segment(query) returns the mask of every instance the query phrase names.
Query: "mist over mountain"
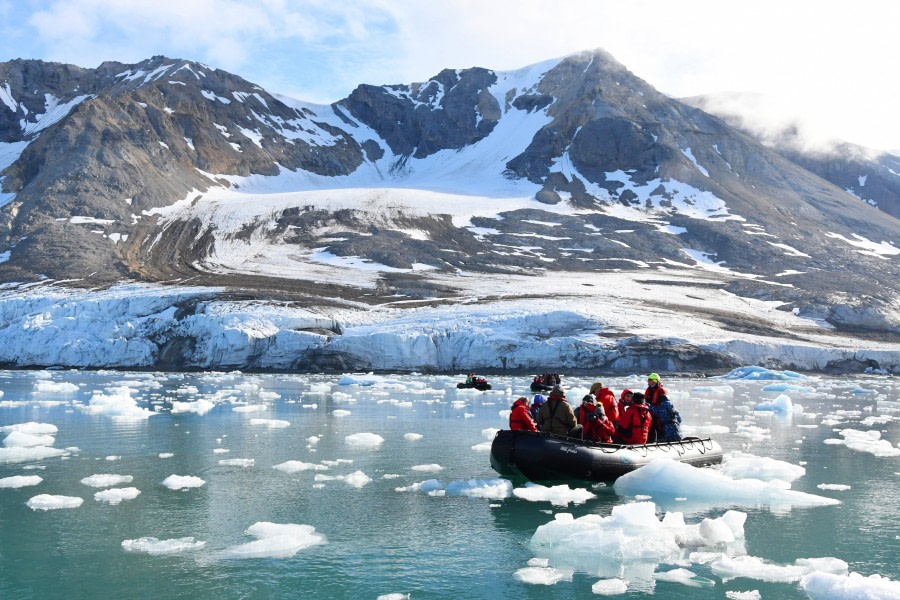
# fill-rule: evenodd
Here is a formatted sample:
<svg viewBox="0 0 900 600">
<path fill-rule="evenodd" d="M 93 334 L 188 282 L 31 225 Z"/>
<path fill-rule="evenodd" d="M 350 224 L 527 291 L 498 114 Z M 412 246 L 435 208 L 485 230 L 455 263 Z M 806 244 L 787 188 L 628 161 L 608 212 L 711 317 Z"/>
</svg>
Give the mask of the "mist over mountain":
<svg viewBox="0 0 900 600">
<path fill-rule="evenodd" d="M 273 94 L 239 77 L 192 61 L 157 57 L 132 65 L 109 62 L 93 69 L 23 59 L 0 64 L 0 275 L 8 302 L 22 302 L 24 288 L 44 287 L 100 290 L 129 283 L 191 285 L 196 291 L 172 302 L 175 324 L 208 308 L 211 301 L 266 303 L 319 313 L 316 323 L 290 328 L 321 336 L 292 358 L 267 363 L 265 347 L 231 361 L 204 363 L 195 334 L 158 333 L 140 360 L 149 365 L 184 366 L 372 367 L 377 343 L 366 353 L 334 348 L 346 333 L 347 316 L 399 309 L 404 317 L 473 302 L 507 316 L 504 300 L 545 300 L 544 312 L 561 295 L 571 299 L 574 312 L 596 302 L 656 311 L 725 333 L 796 340 L 803 330 L 819 336 L 810 345 L 851 347 L 850 338 L 896 345 L 900 330 L 900 174 L 900 158 L 844 144 L 826 156 L 781 143 L 761 139 L 733 115 L 705 112 L 703 98 L 682 102 L 661 94 L 600 49 L 501 73 L 484 68 L 442 71 L 425 83 L 362 86 L 332 105 L 317 105 Z M 675 368 L 692 352 L 698 365 L 728 366 L 748 356 L 703 346 L 695 339 L 658 343 L 629 323 L 586 320 L 539 334 L 548 339 L 596 329 L 609 352 L 579 351 L 566 359 L 571 366 L 630 368 L 655 355 Z M 523 351 L 520 341 L 490 342 L 476 354 L 490 368 L 527 368 L 540 359 Z M 467 362 L 458 356 L 377 365 L 382 368 L 446 368 Z M 23 336 L 21 307 L 9 315 L 7 325 Z M 30 364 L 79 362 L 37 354 Z M 797 322 L 766 319 L 773 308 Z M 635 295 L 611 298 L 610 284 Z M 418 332 L 434 345 L 441 334 Z M 877 367 L 880 361 L 866 358 L 857 364 Z M 739 303 L 758 305 L 743 315 Z"/>
</svg>

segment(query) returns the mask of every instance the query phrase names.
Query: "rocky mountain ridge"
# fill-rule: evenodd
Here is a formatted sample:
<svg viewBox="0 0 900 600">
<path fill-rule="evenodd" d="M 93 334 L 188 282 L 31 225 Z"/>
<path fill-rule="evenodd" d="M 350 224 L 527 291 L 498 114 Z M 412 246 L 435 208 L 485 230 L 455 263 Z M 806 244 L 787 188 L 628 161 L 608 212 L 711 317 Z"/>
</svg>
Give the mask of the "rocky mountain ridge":
<svg viewBox="0 0 900 600">
<path fill-rule="evenodd" d="M 899 222 L 889 200 L 873 206 L 846 190 L 845 169 L 818 168 L 806 158 L 772 150 L 720 118 L 659 93 L 604 52 L 595 50 L 505 73 L 482 68 L 442 71 L 427 82 L 407 85 L 365 86 L 327 107 L 276 96 L 239 77 L 192 61 L 155 57 L 135 65 L 105 63 L 95 70 L 28 60 L 0 63 L 0 258 L 0 280 L 7 282 L 54 281 L 88 287 L 124 281 L 160 282 L 183 281 L 222 289 L 227 297 L 289 301 L 305 305 L 380 305 L 400 297 L 435 304 L 456 301 L 466 293 L 445 276 L 457 273 L 496 275 L 557 272 L 602 273 L 670 269 L 721 273 L 717 288 L 742 297 L 781 302 L 780 308 L 825 321 L 842 330 L 881 335 L 900 334 Z M 379 267 L 372 289 L 335 275 L 334 262 L 358 260 Z M 482 198 L 466 218 L 455 212 L 465 198 Z M 359 201 L 335 203 L 348 189 L 369 190 Z M 889 170 L 883 175 L 888 189 L 900 178 Z M 432 191 L 448 194 L 423 208 Z M 523 201 L 503 209 L 513 195 Z"/>
</svg>

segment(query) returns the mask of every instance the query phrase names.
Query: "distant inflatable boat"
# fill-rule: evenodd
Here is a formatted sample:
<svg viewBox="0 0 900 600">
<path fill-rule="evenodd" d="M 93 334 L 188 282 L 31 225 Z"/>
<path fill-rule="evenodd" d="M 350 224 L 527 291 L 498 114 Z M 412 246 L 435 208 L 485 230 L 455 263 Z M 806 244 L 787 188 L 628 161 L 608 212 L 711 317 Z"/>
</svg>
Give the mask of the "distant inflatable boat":
<svg viewBox="0 0 900 600">
<path fill-rule="evenodd" d="M 471 383 L 457 383 L 457 389 L 476 389 L 482 391 L 490 390 L 492 389 L 491 385 L 484 380 L 478 380 Z"/>
<path fill-rule="evenodd" d="M 602 481 L 612 481 L 642 466 L 659 457 L 666 457 L 698 467 L 722 463 L 723 452 L 719 444 L 709 438 L 687 438 L 682 441 L 641 445 L 597 444 L 576 439 L 548 434 L 521 431 L 501 430 L 495 435 L 490 452 L 491 467 L 500 474 L 510 476 L 519 475 L 533 481 L 573 480 Z"/>
</svg>

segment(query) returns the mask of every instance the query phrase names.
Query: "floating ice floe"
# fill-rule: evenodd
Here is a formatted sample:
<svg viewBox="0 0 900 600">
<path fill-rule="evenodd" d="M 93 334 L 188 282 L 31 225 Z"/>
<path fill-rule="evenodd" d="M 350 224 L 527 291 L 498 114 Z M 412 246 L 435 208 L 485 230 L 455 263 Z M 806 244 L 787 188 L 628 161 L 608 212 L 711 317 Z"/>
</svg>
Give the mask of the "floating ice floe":
<svg viewBox="0 0 900 600">
<path fill-rule="evenodd" d="M 11 476 L 0 479 L 0 488 L 7 488 L 18 489 L 24 487 L 28 487 L 40 484 L 44 480 L 39 476 Z"/>
<path fill-rule="evenodd" d="M 252 418 L 249 423 L 253 426 L 264 426 L 268 428 L 277 429 L 290 427 L 290 422 L 285 420 Z"/>
<path fill-rule="evenodd" d="M 561 581 L 571 581 L 573 576 L 573 570 L 558 569 L 553 567 L 538 567 L 530 566 L 517 570 L 513 575 L 514 578 L 525 583 L 536 585 L 554 585 Z"/>
<path fill-rule="evenodd" d="M 767 457 L 762 457 L 738 451 L 734 451 L 725 454 L 718 470 L 729 477 L 736 479 L 756 479 L 766 481 L 778 480 L 792 482 L 805 474 L 805 467 Z"/>
<path fill-rule="evenodd" d="M 844 575 L 818 571 L 803 576 L 800 582 L 801 588 L 811 600 L 895 600 L 900 597 L 900 582 L 875 574 L 867 577 L 855 572 Z"/>
<path fill-rule="evenodd" d="M 251 404 L 249 405 L 241 405 L 235 406 L 231 409 L 235 412 L 242 413 L 246 413 L 263 412 L 268 410 L 268 406 L 263 404 Z"/>
<path fill-rule="evenodd" d="M 55 438 L 50 435 L 40 435 L 29 433 L 22 431 L 13 431 L 3 439 L 3 443 L 4 447 L 27 448 L 45 446 L 52 446 L 55 442 Z"/>
<path fill-rule="evenodd" d="M 351 411 L 343 409 L 337 409 L 331 412 L 331 414 L 336 417 L 343 417 L 351 415 Z"/>
<path fill-rule="evenodd" d="M 838 432 L 844 439 L 831 438 L 824 440 L 824 444 L 837 445 L 844 445 L 854 451 L 861 452 L 870 453 L 878 457 L 889 457 L 900 456 L 900 447 L 893 447 L 889 441 L 881 439 L 881 433 L 875 430 L 863 431 L 851 429 L 843 429 Z"/>
<path fill-rule="evenodd" d="M 218 465 L 227 466 L 250 467 L 255 466 L 255 459 L 241 459 L 237 458 L 235 459 L 223 459 L 218 461 Z"/>
<path fill-rule="evenodd" d="M 759 366 L 748 366 L 734 369 L 720 378 L 725 379 L 740 380 L 763 381 L 806 380 L 807 376 L 791 371 L 779 371 L 767 369 Z"/>
<path fill-rule="evenodd" d="M 79 409 L 89 414 L 98 414 L 110 417 L 115 420 L 139 421 L 144 420 L 159 413 L 144 408 L 140 408 L 137 404 L 137 399 L 133 398 L 131 394 L 133 390 L 126 386 L 108 388 L 105 393 L 100 392 L 93 394 L 87 405 L 78 405 Z"/>
<path fill-rule="evenodd" d="M 15 424 L 0 427 L 0 432 L 21 432 L 36 435 L 47 435 L 54 436 L 58 433 L 58 429 L 56 425 L 36 422 L 29 422 L 25 423 Z"/>
<path fill-rule="evenodd" d="M 211 411 L 216 406 L 215 403 L 205 399 L 198 399 L 198 400 L 191 402 L 176 401 L 172 402 L 171 413 L 179 414 L 180 413 L 194 413 L 200 415 L 204 415 Z"/>
<path fill-rule="evenodd" d="M 290 460 L 273 466 L 274 469 L 287 473 L 294 473 L 313 470 L 316 471 L 323 471 L 328 470 L 328 466 L 294 460 Z"/>
<path fill-rule="evenodd" d="M 151 555 L 165 555 L 182 553 L 183 552 L 196 550 L 204 547 L 207 542 L 201 541 L 197 541 L 192 537 L 187 537 L 163 540 L 160 540 L 154 537 L 143 537 L 132 540 L 124 540 L 121 544 L 122 548 L 128 552 L 132 552 L 143 553 Z"/>
<path fill-rule="evenodd" d="M 161 484 L 172 490 L 179 490 L 202 487 L 206 483 L 203 479 L 193 476 L 181 476 L 173 474 L 167 477 Z"/>
<path fill-rule="evenodd" d="M 408 486 L 394 488 L 398 492 L 420 491 L 432 496 L 444 496 L 444 495 L 494 499 L 498 500 L 507 498 L 512 495 L 513 487 L 510 481 L 502 479 L 456 481 L 446 485 L 441 480 L 432 479 L 412 484 Z"/>
<path fill-rule="evenodd" d="M 109 503 L 111 505 L 116 505 L 125 500 L 130 500 L 136 498 L 141 492 L 137 488 L 131 487 L 125 488 L 114 488 L 101 491 L 94 494 L 94 499 L 97 501 Z"/>
<path fill-rule="evenodd" d="M 824 490 L 843 491 L 851 490 L 851 486 L 842 484 L 826 484 L 818 484 L 816 488 Z"/>
<path fill-rule="evenodd" d="M 133 480 L 133 476 L 128 475 L 108 474 L 97 474 L 81 479 L 80 482 L 85 485 L 98 488 L 103 487 L 110 487 L 124 483 L 131 483 Z"/>
<path fill-rule="evenodd" d="M 372 433 L 355 433 L 357 434 L 352 434 L 345 437 L 345 441 L 348 445 L 372 448 L 380 446 L 384 442 L 384 438 L 379 435 Z"/>
<path fill-rule="evenodd" d="M 37 380 L 34 384 L 35 393 L 44 394 L 44 393 L 67 394 L 75 393 L 79 390 L 78 386 L 69 382 L 57 382 L 46 380 Z"/>
<path fill-rule="evenodd" d="M 316 533 L 315 527 L 309 525 L 293 524 L 279 524 L 268 522 L 257 522 L 246 530 L 246 534 L 257 538 L 256 541 L 229 548 L 221 553 L 221 557 L 238 559 L 259 558 L 288 558 L 293 556 L 298 552 L 316 545 L 324 544 L 326 540 L 322 534 Z"/>
<path fill-rule="evenodd" d="M 594 595 L 605 595 L 609 596 L 614 595 L 618 595 L 626 593 L 628 589 L 627 583 L 621 579 L 617 578 L 608 578 L 595 582 L 592 586 L 591 590 Z"/>
<path fill-rule="evenodd" d="M 790 392 L 800 394 L 812 394 L 817 392 L 816 388 L 807 386 L 802 386 L 789 383 L 776 383 L 767 385 L 761 388 L 761 392 Z"/>
<path fill-rule="evenodd" d="M 560 569 L 572 569 L 605 578 L 618 578 L 631 582 L 642 580 L 652 583 L 656 564 L 677 564 L 685 547 L 710 547 L 727 549 L 729 543 L 738 543 L 743 539 L 746 514 L 729 510 L 721 517 L 705 520 L 699 524 L 686 525 L 681 513 L 669 513 L 661 520 L 656 516 L 656 505 L 650 501 L 614 506 L 609 516 L 589 514 L 576 519 L 570 513 L 557 513 L 552 521 L 538 527 L 528 544 L 536 556 L 548 559 L 550 565 Z"/>
<path fill-rule="evenodd" d="M 405 440 L 410 441 L 417 441 L 423 439 L 424 436 L 422 434 L 414 433 L 407 433 L 403 436 Z"/>
<path fill-rule="evenodd" d="M 754 410 L 757 411 L 769 411 L 787 414 L 794 413 L 802 413 L 802 406 L 794 404 L 789 396 L 782 394 L 773 400 L 759 403 L 755 405 Z"/>
<path fill-rule="evenodd" d="M 0 463 L 14 463 L 43 460 L 47 458 L 59 457 L 67 455 L 67 451 L 50 447 L 42 446 L 34 447 L 22 447 L 0 448 Z"/>
<path fill-rule="evenodd" d="M 617 479 L 613 487 L 617 494 L 628 496 L 643 494 L 651 495 L 658 503 L 662 499 L 685 498 L 691 505 L 714 506 L 766 506 L 774 510 L 788 510 L 793 507 L 810 506 L 821 506 L 839 504 L 838 500 L 797 491 L 785 488 L 788 483 L 776 480 L 767 482 L 757 479 L 735 479 L 722 472 L 708 468 L 698 468 L 666 458 L 658 458 L 646 465 Z"/>
<path fill-rule="evenodd" d="M 573 489 L 566 485 L 558 485 L 549 487 L 534 483 L 529 482 L 523 487 L 514 489 L 513 493 L 516 497 L 533 502 L 549 502 L 555 506 L 566 506 L 570 503 L 577 504 L 582 504 L 588 500 L 595 498 L 596 495 L 584 489 L 578 488 Z"/>
<path fill-rule="evenodd" d="M 421 465 L 416 465 L 411 467 L 411 470 L 421 472 L 438 472 L 444 469 L 440 464 L 423 464 Z"/>
<path fill-rule="evenodd" d="M 79 497 L 75 497 L 59 495 L 40 494 L 31 498 L 25 504 L 34 511 L 40 510 L 44 511 L 79 507 L 83 503 L 83 499 Z"/>
<path fill-rule="evenodd" d="M 848 564 L 842 560 L 831 557 L 797 559 L 793 565 L 782 565 L 771 563 L 757 557 L 744 555 L 731 557 L 723 556 L 709 565 L 712 571 L 721 577 L 725 581 L 740 577 L 755 579 L 771 582 L 796 582 L 801 580 L 803 576 L 817 571 L 835 574 L 847 574 Z"/>
<path fill-rule="evenodd" d="M 654 573 L 654 578 L 658 581 L 663 581 L 677 583 L 690 587 L 711 587 L 715 585 L 714 581 L 706 578 L 700 577 L 688 569 L 682 568 L 678 568 L 667 571 Z"/>
<path fill-rule="evenodd" d="M 314 481 L 318 482 L 329 481 L 342 481 L 355 488 L 361 488 L 371 482 L 373 480 L 362 471 L 356 471 L 356 472 L 346 475 L 331 476 L 319 474 L 315 476 Z"/>
</svg>

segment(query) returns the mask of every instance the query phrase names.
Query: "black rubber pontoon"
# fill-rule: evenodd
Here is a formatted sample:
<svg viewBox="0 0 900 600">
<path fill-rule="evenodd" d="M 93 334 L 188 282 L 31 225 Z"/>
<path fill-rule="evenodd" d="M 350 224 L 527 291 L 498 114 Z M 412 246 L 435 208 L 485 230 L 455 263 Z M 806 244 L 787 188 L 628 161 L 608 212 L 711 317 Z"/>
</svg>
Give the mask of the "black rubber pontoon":
<svg viewBox="0 0 900 600">
<path fill-rule="evenodd" d="M 709 438 L 687 438 L 679 442 L 658 443 L 641 445 L 597 444 L 578 439 L 534 432 L 501 430 L 496 435 L 492 444 L 490 458 L 492 468 L 502 475 L 521 475 L 532 481 L 574 480 L 611 481 L 648 463 L 657 457 L 666 457 L 698 467 L 722 463 L 723 451 L 718 443 Z"/>
</svg>

